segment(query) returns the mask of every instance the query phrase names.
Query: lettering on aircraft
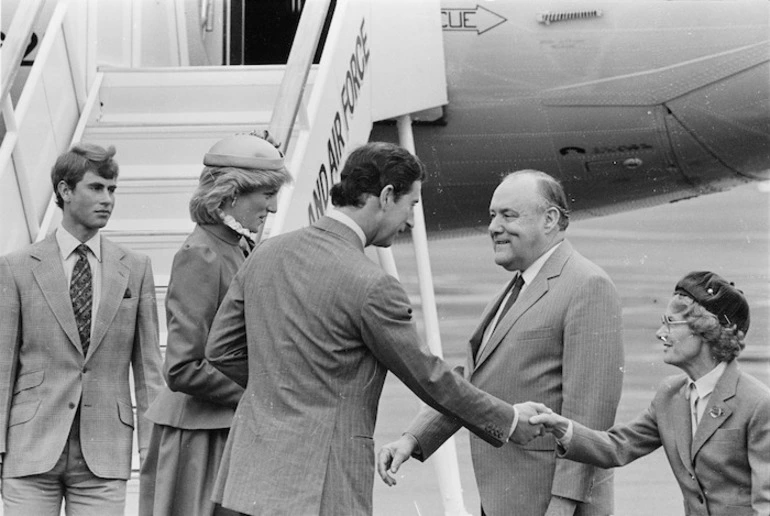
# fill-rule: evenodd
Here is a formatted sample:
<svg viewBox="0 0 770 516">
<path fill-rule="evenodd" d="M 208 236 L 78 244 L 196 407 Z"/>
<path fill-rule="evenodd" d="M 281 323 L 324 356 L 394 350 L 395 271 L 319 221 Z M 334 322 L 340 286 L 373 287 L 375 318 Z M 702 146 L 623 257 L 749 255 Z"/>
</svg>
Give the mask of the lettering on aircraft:
<svg viewBox="0 0 770 516">
<path fill-rule="evenodd" d="M 600 147 L 594 147 L 592 151 L 593 154 L 598 154 L 621 153 L 633 151 L 648 150 L 652 150 L 654 147 L 651 145 L 644 143 L 634 144 L 624 145 L 613 147 L 604 146 Z"/>
<path fill-rule="evenodd" d="M 346 71 L 340 95 L 340 107 L 334 115 L 330 129 L 330 135 L 327 141 L 327 162 L 321 163 L 312 195 L 312 200 L 308 206 L 308 217 L 310 225 L 324 214 L 328 205 L 331 187 L 339 180 L 342 159 L 346 144 L 346 139 L 350 129 L 350 120 L 354 115 L 358 102 L 361 89 L 368 70 L 368 63 L 370 56 L 370 50 L 368 46 L 368 36 L 365 25 L 365 20 L 362 20 L 359 32 L 356 36 L 354 47 L 349 59 L 349 65 Z"/>
<path fill-rule="evenodd" d="M 442 24 L 442 30 L 450 32 L 475 32 L 479 35 L 483 34 L 507 21 L 506 18 L 477 4 L 475 8 L 441 8 Z"/>
<path fill-rule="evenodd" d="M 38 44 L 39 40 L 37 34 L 33 32 L 30 37 L 30 41 L 28 45 L 25 50 L 23 57 L 25 58 L 29 57 L 31 53 L 35 50 Z M 22 66 L 30 66 L 33 64 L 33 60 L 29 60 L 23 59 L 21 63 Z M 6 38 L 6 34 L 4 32 L 0 32 L 0 48 L 2 48 L 2 44 Z"/>
<path fill-rule="evenodd" d="M 655 148 L 651 145 L 646 143 L 640 143 L 638 144 L 632 144 L 616 146 L 596 146 L 592 148 L 590 154 L 604 154 L 623 153 L 635 151 L 653 150 Z M 559 153 L 563 156 L 573 154 L 585 154 L 589 151 L 581 147 L 568 146 L 559 149 Z"/>
</svg>

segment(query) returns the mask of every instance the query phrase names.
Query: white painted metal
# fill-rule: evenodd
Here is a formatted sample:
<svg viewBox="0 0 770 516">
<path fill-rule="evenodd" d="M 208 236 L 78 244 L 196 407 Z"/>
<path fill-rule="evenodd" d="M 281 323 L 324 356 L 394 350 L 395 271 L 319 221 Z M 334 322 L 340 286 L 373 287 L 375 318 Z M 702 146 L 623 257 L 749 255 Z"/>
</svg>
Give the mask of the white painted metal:
<svg viewBox="0 0 770 516">
<path fill-rule="evenodd" d="M 416 256 L 420 292 L 427 345 L 434 354 L 443 358 L 439 324 L 432 273 L 429 256 L 427 233 L 422 200 L 414 207 L 414 227 L 411 232 Z M 452 436 L 433 455 L 433 464 L 442 497 L 446 516 L 470 516 L 464 505 L 455 440 Z M 415 155 L 415 149 L 410 115 L 404 115 L 397 118 L 397 123 L 400 145 Z"/>
</svg>

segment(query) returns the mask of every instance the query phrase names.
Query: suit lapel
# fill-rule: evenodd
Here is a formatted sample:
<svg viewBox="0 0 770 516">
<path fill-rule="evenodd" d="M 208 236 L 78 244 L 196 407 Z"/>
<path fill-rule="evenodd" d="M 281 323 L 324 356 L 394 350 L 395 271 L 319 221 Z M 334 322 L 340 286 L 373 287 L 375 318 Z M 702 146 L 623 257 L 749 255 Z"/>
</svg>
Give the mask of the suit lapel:
<svg viewBox="0 0 770 516">
<path fill-rule="evenodd" d="M 536 304 L 549 290 L 549 281 L 559 276 L 565 264 L 573 252 L 570 243 L 565 239 L 554 253 L 549 257 L 532 282 L 522 293 L 510 309 L 498 323 L 486 345 L 477 360 L 476 368 L 480 367 L 501 343 L 503 339 L 511 330 L 520 317 Z"/>
<path fill-rule="evenodd" d="M 689 395 L 689 388 L 686 380 L 677 395 L 672 398 L 671 415 L 675 432 L 675 440 L 680 458 L 686 469 L 692 474 L 694 474 L 691 451 L 692 441 L 692 425 L 688 395 Z"/>
<path fill-rule="evenodd" d="M 130 273 L 129 267 L 122 261 L 125 255 L 121 249 L 103 236 L 101 240 L 102 251 L 102 290 L 92 337 L 90 343 L 88 357 L 92 356 L 96 349 L 101 343 L 117 312 L 127 287 Z"/>
<path fill-rule="evenodd" d="M 500 308 L 500 306 L 507 292 L 512 286 L 514 279 L 511 279 L 504 289 L 499 293 L 493 303 L 489 304 L 483 314 L 482 313 L 481 321 L 472 335 L 469 342 L 470 343 L 469 354 L 472 359 L 471 361 L 475 363 L 475 357 L 481 344 L 486 329 Z"/>
<path fill-rule="evenodd" d="M 73 346 L 82 351 L 81 345 L 73 310 L 65 273 L 62 263 L 60 250 L 52 233 L 30 251 L 30 256 L 33 261 L 32 273 L 45 299 L 62 329 L 69 339 Z"/>
<path fill-rule="evenodd" d="M 739 373 L 736 363 L 734 361 L 727 366 L 722 376 L 718 381 L 712 394 L 709 402 L 698 425 L 692 444 L 692 457 L 694 458 L 705 443 L 724 422 L 730 417 L 732 410 L 725 402 L 735 395 Z"/>
</svg>

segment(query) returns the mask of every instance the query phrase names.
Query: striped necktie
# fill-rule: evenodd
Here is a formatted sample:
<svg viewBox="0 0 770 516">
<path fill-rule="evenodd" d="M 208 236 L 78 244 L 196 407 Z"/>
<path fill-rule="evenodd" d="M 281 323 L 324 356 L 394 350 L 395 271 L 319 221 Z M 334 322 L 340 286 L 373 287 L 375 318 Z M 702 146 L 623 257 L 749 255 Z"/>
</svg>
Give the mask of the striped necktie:
<svg viewBox="0 0 770 516">
<path fill-rule="evenodd" d="M 87 259 L 88 247 L 84 244 L 80 244 L 75 250 L 77 257 L 70 284 L 70 295 L 83 353 L 86 357 L 90 341 L 92 310 L 92 275 L 90 266 Z"/>
</svg>

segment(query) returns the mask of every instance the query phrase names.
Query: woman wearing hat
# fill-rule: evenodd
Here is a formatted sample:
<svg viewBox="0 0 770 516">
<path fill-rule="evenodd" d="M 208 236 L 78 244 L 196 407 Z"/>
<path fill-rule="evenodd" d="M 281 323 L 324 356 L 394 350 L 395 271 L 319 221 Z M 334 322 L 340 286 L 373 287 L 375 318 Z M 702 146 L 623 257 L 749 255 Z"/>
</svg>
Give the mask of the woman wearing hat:
<svg viewBox="0 0 770 516">
<path fill-rule="evenodd" d="M 709 272 L 691 272 L 678 283 L 656 335 L 663 345 L 664 362 L 678 367 L 686 373 L 665 379 L 648 409 L 630 423 L 616 425 L 604 432 L 589 429 L 557 414 L 537 415 L 529 421 L 533 424 L 542 424 L 559 440 L 561 457 L 606 468 L 625 465 L 663 446 L 672 469 L 683 493 L 685 514 L 717 516 L 770 516 L 770 390 L 755 378 L 742 372 L 734 360 L 745 346 L 744 339 L 749 327 L 749 307 L 742 292 L 716 274 Z"/>
<path fill-rule="evenodd" d="M 140 514 L 159 516 L 190 516 L 234 513 L 213 504 L 210 497 L 234 412 L 243 389 L 208 364 L 203 355 L 210 326 L 233 277 L 245 259 L 267 215 L 276 211 L 277 192 L 290 178 L 280 152 L 269 142 L 252 134 L 241 134 L 226 138 L 215 144 L 205 156 L 198 186 L 190 201 L 190 215 L 196 226 L 174 257 L 166 299 L 166 308 L 168 333 L 164 372 L 167 384 L 147 411 L 146 417 L 155 423 L 149 452 L 140 477 Z"/>
</svg>

